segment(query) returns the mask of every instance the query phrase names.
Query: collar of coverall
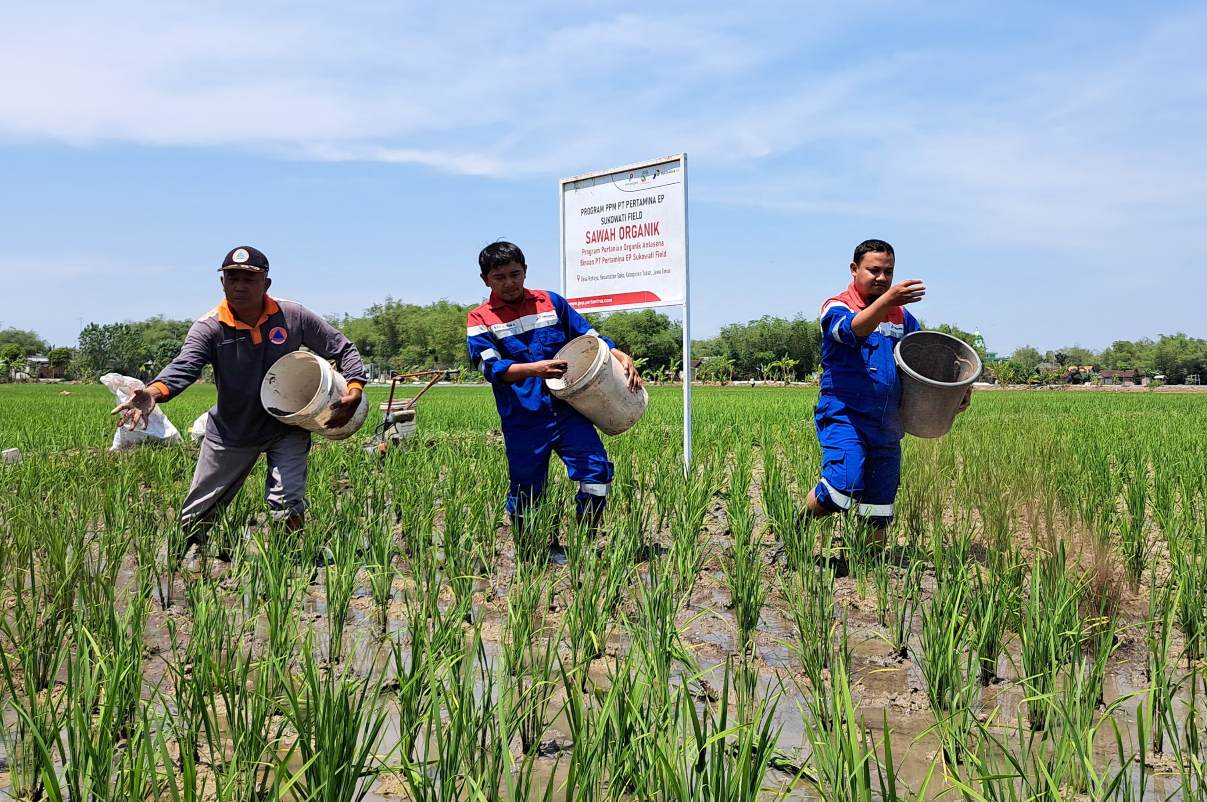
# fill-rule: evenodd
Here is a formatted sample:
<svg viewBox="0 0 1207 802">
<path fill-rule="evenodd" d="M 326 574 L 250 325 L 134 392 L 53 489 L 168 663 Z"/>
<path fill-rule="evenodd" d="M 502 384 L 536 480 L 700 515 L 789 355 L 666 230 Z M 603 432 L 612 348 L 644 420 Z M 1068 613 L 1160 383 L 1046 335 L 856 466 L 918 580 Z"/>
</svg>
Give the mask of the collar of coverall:
<svg viewBox="0 0 1207 802">
<path fill-rule="evenodd" d="M 853 280 L 844 294 L 849 302 L 854 311 L 861 311 L 867 306 L 867 302 L 859 292 Z"/>
<path fill-rule="evenodd" d="M 526 287 L 524 293 L 521 299 L 514 303 L 509 303 L 503 300 L 493 292 L 490 295 L 488 303 L 492 308 L 500 308 L 510 306 L 519 306 L 529 301 L 533 301 L 537 300 L 537 295 Z"/>
<path fill-rule="evenodd" d="M 234 314 L 227 300 L 223 299 L 217 308 L 217 316 L 220 322 L 239 330 L 257 330 L 266 322 L 270 316 L 279 312 L 279 306 L 276 301 L 269 296 L 265 294 L 263 312 L 254 325 L 249 325 L 238 319 Z"/>
</svg>

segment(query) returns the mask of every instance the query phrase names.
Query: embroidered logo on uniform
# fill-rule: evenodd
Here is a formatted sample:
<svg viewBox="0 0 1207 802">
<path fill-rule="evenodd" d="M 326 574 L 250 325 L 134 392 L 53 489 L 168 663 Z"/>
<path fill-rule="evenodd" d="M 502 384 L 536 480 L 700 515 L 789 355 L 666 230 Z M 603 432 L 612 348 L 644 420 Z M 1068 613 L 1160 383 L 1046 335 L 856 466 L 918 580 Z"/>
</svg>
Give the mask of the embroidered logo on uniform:
<svg viewBox="0 0 1207 802">
<path fill-rule="evenodd" d="M 288 337 L 288 333 L 285 328 L 278 326 L 271 329 L 268 336 L 269 341 L 275 345 L 281 345 L 285 343 Z"/>
<path fill-rule="evenodd" d="M 233 262 L 242 264 L 249 259 L 249 254 L 247 250 L 243 248 L 239 248 L 231 256 Z"/>
</svg>

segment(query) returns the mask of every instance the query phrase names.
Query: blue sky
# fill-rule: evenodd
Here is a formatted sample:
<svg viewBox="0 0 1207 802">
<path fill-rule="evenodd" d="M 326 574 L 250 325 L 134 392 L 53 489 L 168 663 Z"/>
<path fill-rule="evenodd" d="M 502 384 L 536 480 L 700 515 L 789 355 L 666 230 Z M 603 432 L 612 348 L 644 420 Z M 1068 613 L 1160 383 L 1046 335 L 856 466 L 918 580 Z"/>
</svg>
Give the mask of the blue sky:
<svg viewBox="0 0 1207 802">
<path fill-rule="evenodd" d="M 815 316 L 822 299 L 845 288 L 851 248 L 866 236 L 887 238 L 898 248 L 898 278 L 923 277 L 931 290 L 917 315 L 982 330 L 992 350 L 1087 345 L 1180 331 L 1206 337 L 1197 246 L 1207 229 L 1207 9 L 1204 3 L 644 3 L 213 3 L 7 4 L 0 12 L 0 233 L 0 325 L 33 328 L 55 343 L 72 344 L 81 322 L 198 315 L 218 298 L 216 264 L 234 244 L 253 244 L 269 254 L 277 292 L 326 314 L 358 312 L 387 295 L 409 301 L 480 299 L 475 253 L 489 240 L 513 238 L 529 255 L 531 285 L 557 288 L 557 178 L 685 150 L 689 154 L 694 332 L 711 336 L 722 324 L 770 314 Z"/>
</svg>

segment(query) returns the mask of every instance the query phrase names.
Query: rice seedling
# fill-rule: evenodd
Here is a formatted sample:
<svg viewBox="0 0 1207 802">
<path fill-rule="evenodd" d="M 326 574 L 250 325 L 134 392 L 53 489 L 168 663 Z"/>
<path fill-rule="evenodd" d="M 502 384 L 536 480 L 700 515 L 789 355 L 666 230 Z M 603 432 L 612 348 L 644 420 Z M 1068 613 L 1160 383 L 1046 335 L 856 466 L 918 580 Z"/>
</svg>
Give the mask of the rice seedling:
<svg viewBox="0 0 1207 802">
<path fill-rule="evenodd" d="M 377 775 L 382 758 L 376 751 L 386 724 L 388 714 L 380 687 L 369 681 L 353 677 L 347 670 L 321 672 L 312 642 L 304 648 L 312 657 L 302 661 L 300 679 L 288 672 L 278 678 L 286 704 L 286 714 L 295 735 L 291 748 L 298 752 L 302 765 L 291 790 L 298 798 L 314 802 L 360 802 L 368 793 L 371 780 Z"/>
<path fill-rule="evenodd" d="M 328 633 L 327 657 L 334 664 L 342 659 L 344 634 L 347 622 L 350 604 L 360 566 L 355 544 L 350 539 L 335 537 L 330 542 L 329 550 L 331 557 L 324 568 L 324 588 L 326 593 Z"/>
<path fill-rule="evenodd" d="M 1149 474 L 1147 455 L 1139 451 L 1132 455 L 1128 465 L 1124 470 L 1125 478 L 1123 485 L 1124 513 L 1119 530 L 1125 570 L 1133 588 L 1138 587 L 1152 551 L 1152 545 L 1147 526 L 1147 513 Z"/>
<path fill-rule="evenodd" d="M 675 717 L 679 727 L 687 729 L 686 743 L 678 743 L 673 739 L 664 739 L 658 746 L 658 759 L 662 772 L 662 787 L 664 798 L 681 802 L 704 800 L 711 802 L 735 802 L 754 799 L 783 799 L 787 788 L 770 789 L 767 776 L 775 754 L 777 729 L 774 723 L 774 693 L 769 691 L 748 710 L 746 717 L 731 719 L 730 696 L 734 678 L 734 667 L 726 662 L 721 685 L 720 698 L 714 711 L 710 706 L 699 707 L 685 685 L 681 687 L 675 708 Z"/>
<path fill-rule="evenodd" d="M 1172 728 L 1172 709 L 1178 683 L 1174 675 L 1172 647 L 1174 610 L 1174 590 L 1170 588 L 1158 588 L 1154 581 L 1150 594 L 1150 611 L 1145 633 L 1147 652 L 1145 671 L 1149 687 L 1141 711 L 1151 732 L 1153 752 L 1159 753 L 1163 751 L 1166 732 Z"/>
<path fill-rule="evenodd" d="M 733 541 L 732 550 L 723 563 L 729 587 L 731 600 L 730 605 L 735 615 L 740 653 L 747 654 L 752 652 L 766 593 L 762 573 L 763 561 L 761 551 L 754 538 L 754 523 L 749 492 L 752 466 L 749 452 L 739 450 L 730 481 L 726 512 Z"/>
<path fill-rule="evenodd" d="M 913 632 L 913 622 L 920 605 L 921 591 L 921 576 L 924 564 L 919 561 L 908 561 L 903 568 L 894 566 L 886 562 L 877 565 L 873 572 L 875 582 L 878 613 L 878 622 L 884 631 L 881 636 L 887 641 L 897 659 L 904 660 L 909 657 L 909 645 Z"/>
<path fill-rule="evenodd" d="M 949 764 L 960 763 L 968 746 L 979 706 L 980 694 L 972 651 L 970 620 L 965 611 L 968 582 L 964 574 L 949 570 L 938 585 L 929 605 L 922 608 L 920 641 L 921 645 L 920 665 L 925 678 L 928 698 L 936 723 L 936 728 Z"/>
<path fill-rule="evenodd" d="M 1019 622 L 1023 683 L 1031 726 L 1038 731 L 1046 730 L 1059 668 L 1072 658 L 1082 639 L 1082 625 L 1078 614 L 1082 585 L 1073 581 L 1067 573 L 1064 549 L 1061 545 L 1054 554 L 1039 557 L 1031 572 L 1028 592 L 1023 600 Z"/>
<path fill-rule="evenodd" d="M 999 660 L 1005 649 L 1007 633 L 1013 612 L 1017 609 L 1018 601 L 1014 586 L 1004 575 L 1008 569 L 1004 569 L 999 559 L 991 563 L 987 573 L 975 567 L 969 571 L 971 582 L 967 603 L 972 647 L 977 656 L 979 671 L 979 681 L 982 686 L 989 686 L 997 679 Z"/>
<path fill-rule="evenodd" d="M 380 792 L 420 800 L 774 799 L 784 795 L 850 800 L 1204 800 L 1205 633 L 1207 439 L 1199 397 L 1177 395 L 992 393 L 939 442 L 904 440 L 903 483 L 891 539 L 906 546 L 882 550 L 853 519 L 801 520 L 797 514 L 819 471 L 819 451 L 807 425 L 810 390 L 700 388 L 696 466 L 685 478 L 676 452 L 678 396 L 655 387 L 645 421 L 608 445 L 616 468 L 602 541 L 573 526 L 573 485 L 554 464 L 545 500 L 522 525 L 503 526 L 507 472 L 486 390 L 433 390 L 421 438 L 368 461 L 354 442 L 318 443 L 312 453 L 308 525 L 301 536 L 268 523 L 258 492 L 244 492 L 214 523 L 206 559 L 175 564 L 176 511 L 191 478 L 195 446 L 107 455 L 109 399 L 77 384 L 63 397 L 47 388 L 0 387 L 0 440 L 35 456 L 0 468 L 0 743 L 14 799 L 353 800 Z M 182 428 L 212 403 L 212 388 L 199 387 L 164 408 Z M 1141 693 L 1110 696 L 1139 670 L 1148 672 Z M 918 668 L 886 665 L 877 637 Z M 776 536 L 786 559 L 764 559 L 763 532 Z M 931 712 L 899 713 L 915 691 L 925 695 Z M 552 538 L 566 546 L 567 566 L 547 565 Z M 734 640 L 712 610 L 732 601 Z M 980 696 L 999 674 L 1018 677 L 1023 701 L 1008 682 Z M 803 727 L 778 728 L 792 703 Z M 312 576 L 312 557 L 324 547 L 328 563 Z M 938 721 L 919 738 L 917 720 Z M 801 767 L 784 755 L 801 747 Z"/>
</svg>

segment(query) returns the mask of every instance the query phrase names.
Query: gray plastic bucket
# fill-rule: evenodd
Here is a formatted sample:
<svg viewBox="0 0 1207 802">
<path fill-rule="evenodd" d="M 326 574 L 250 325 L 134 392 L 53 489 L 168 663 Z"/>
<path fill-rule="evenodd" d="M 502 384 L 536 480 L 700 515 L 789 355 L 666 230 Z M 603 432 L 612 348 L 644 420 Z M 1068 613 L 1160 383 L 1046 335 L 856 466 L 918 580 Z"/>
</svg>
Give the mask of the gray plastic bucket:
<svg viewBox="0 0 1207 802">
<path fill-rule="evenodd" d="M 902 388 L 900 415 L 905 431 L 914 436 L 925 438 L 941 437 L 950 430 L 961 402 L 969 388 L 982 374 L 982 363 L 975 350 L 960 339 L 940 332 L 920 331 L 906 336 L 895 346 L 894 355 Z"/>
</svg>

